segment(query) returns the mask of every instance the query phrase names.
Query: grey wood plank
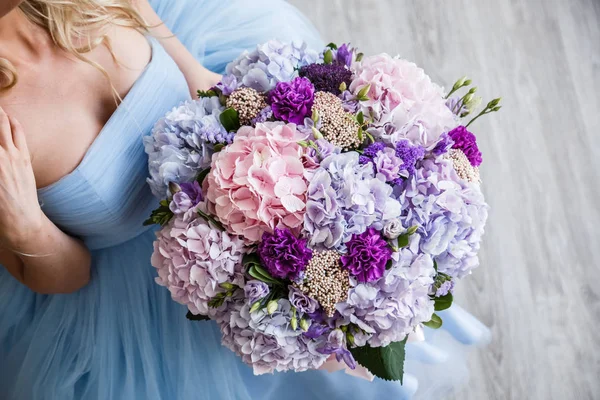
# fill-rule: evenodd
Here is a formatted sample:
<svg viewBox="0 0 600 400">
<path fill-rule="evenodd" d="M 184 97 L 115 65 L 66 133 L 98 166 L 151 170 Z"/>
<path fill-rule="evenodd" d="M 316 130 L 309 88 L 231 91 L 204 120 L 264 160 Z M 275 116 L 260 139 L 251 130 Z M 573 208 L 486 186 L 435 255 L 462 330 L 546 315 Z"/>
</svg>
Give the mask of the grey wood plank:
<svg viewBox="0 0 600 400">
<path fill-rule="evenodd" d="M 486 196 L 492 208 L 481 255 L 482 267 L 462 282 L 457 295 L 459 302 L 492 329 L 494 337 L 492 344 L 473 353 L 471 359 L 471 382 L 454 398 L 467 399 L 600 399 L 600 336 L 594 323 L 600 319 L 600 141 L 600 2 L 596 0 L 469 1 L 465 0 L 428 1 L 390 0 L 290 0 L 316 24 L 326 41 L 344 42 L 349 40 L 369 54 L 380 52 L 397 53 L 420 64 L 437 82 L 449 86 L 458 77 L 467 74 L 478 84 L 480 94 L 488 98 L 501 94 L 504 99 L 503 111 L 474 123 L 484 156 L 482 175 Z"/>
</svg>

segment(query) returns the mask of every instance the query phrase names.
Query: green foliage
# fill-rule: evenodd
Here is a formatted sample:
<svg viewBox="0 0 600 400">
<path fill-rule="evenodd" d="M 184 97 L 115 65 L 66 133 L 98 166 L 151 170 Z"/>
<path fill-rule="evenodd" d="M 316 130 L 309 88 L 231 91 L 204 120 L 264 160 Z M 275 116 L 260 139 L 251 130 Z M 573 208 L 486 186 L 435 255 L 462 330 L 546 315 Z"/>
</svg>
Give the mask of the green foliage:
<svg viewBox="0 0 600 400">
<path fill-rule="evenodd" d="M 426 322 L 422 324 L 432 329 L 439 329 L 442 325 L 442 320 L 438 315 L 434 313 L 431 320 L 427 322 Z"/>
<path fill-rule="evenodd" d="M 204 169 L 197 175 L 196 180 L 200 185 L 202 188 L 202 185 L 205 179 L 210 172 L 210 168 L 205 168 L 207 169 Z"/>
<path fill-rule="evenodd" d="M 215 91 L 211 89 L 206 91 L 198 90 L 197 93 L 198 98 L 213 97 L 218 96 L 218 93 Z"/>
<path fill-rule="evenodd" d="M 236 131 L 241 127 L 238 113 L 235 109 L 231 108 L 227 108 L 221 113 L 220 117 L 220 121 L 223 126 L 228 132 Z"/>
<path fill-rule="evenodd" d="M 434 298 L 434 307 L 436 311 L 440 311 L 445 310 L 451 307 L 453 301 L 453 297 L 452 293 L 448 293 L 447 295 L 440 297 L 438 297 Z"/>
<path fill-rule="evenodd" d="M 173 212 L 169 209 L 169 200 L 162 200 L 159 207 L 151 212 L 150 218 L 146 220 L 143 224 L 144 226 L 148 226 L 156 224 L 163 226 L 167 224 L 173 216 Z"/>
<path fill-rule="evenodd" d="M 197 211 L 198 215 L 206 221 L 208 222 L 218 229 L 222 231 L 226 231 L 222 224 L 213 217 L 209 215 L 198 209 Z"/>
<path fill-rule="evenodd" d="M 338 46 L 334 43 L 332 42 L 326 45 L 328 46 L 325 46 L 333 50 L 337 50 L 338 48 Z"/>
<path fill-rule="evenodd" d="M 402 341 L 393 343 L 385 347 L 371 347 L 367 345 L 362 347 L 352 348 L 350 351 L 357 362 L 361 365 L 366 368 L 374 375 L 382 379 L 390 381 L 403 381 L 405 354 L 405 349 L 407 338 Z"/>
</svg>

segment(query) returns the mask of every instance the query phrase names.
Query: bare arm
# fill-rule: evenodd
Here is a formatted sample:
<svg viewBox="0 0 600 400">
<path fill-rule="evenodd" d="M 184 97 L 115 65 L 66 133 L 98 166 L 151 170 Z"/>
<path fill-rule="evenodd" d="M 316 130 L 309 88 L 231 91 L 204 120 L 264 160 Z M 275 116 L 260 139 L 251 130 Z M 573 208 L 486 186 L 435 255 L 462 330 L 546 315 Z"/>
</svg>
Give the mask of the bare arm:
<svg viewBox="0 0 600 400">
<path fill-rule="evenodd" d="M 34 176 L 24 134 L 21 126 L 15 119 L 10 117 L 0 107 L 0 264 L 8 270 L 16 279 L 36 292 L 49 294 L 74 292 L 89 282 L 91 258 L 89 251 L 81 242 L 65 234 L 44 215 L 39 206 Z"/>
<path fill-rule="evenodd" d="M 186 78 L 192 98 L 196 97 L 196 90 L 206 90 L 217 84 L 221 77 L 217 74 L 210 71 L 203 67 L 185 47 L 173 34 L 165 24 L 163 24 L 160 18 L 152 8 L 147 0 L 132 0 L 145 20 L 151 27 L 150 32 L 158 39 L 169 54 L 177 64 Z"/>
</svg>

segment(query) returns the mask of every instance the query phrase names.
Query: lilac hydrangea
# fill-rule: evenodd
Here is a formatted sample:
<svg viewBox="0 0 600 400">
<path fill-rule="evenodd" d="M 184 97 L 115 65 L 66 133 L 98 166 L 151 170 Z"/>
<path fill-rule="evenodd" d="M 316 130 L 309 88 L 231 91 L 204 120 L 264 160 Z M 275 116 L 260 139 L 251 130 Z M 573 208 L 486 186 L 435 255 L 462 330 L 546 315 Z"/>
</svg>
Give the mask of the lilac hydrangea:
<svg viewBox="0 0 600 400">
<path fill-rule="evenodd" d="M 196 100 L 185 102 L 171 111 L 155 125 L 151 135 L 144 138 L 145 150 L 149 157 L 149 167 L 150 177 L 148 181 L 154 195 L 160 198 L 166 197 L 170 194 L 168 188 L 170 182 L 179 183 L 195 181 L 197 173 L 210 166 L 211 158 L 214 151 L 214 145 L 218 143 L 231 143 L 234 134 L 226 131 L 220 123 L 219 118 L 224 108 L 220 103 L 218 97 L 207 97 Z"/>
<path fill-rule="evenodd" d="M 366 343 L 373 347 L 386 346 L 391 343 L 403 340 L 405 336 L 411 333 L 419 324 L 429 321 L 434 311 L 434 304 L 429 295 L 430 288 L 434 281 L 435 271 L 432 258 L 428 255 L 419 252 L 419 235 L 412 235 L 410 246 L 392 254 L 392 268 L 386 271 L 382 279 L 375 282 L 365 283 L 352 282 L 347 301 L 337 304 L 336 308 L 346 322 L 357 325 L 365 334 L 355 334 L 354 338 L 357 345 L 362 346 Z"/>
<path fill-rule="evenodd" d="M 232 75 L 244 86 L 252 88 L 260 92 L 266 92 L 274 88 L 278 82 L 290 82 L 296 75 L 296 69 L 306 65 L 314 63 L 319 60 L 319 54 L 315 51 L 308 48 L 306 43 L 302 42 L 283 43 L 276 40 L 272 40 L 266 43 L 258 45 L 254 51 L 246 51 L 226 67 L 226 75 Z"/>
<path fill-rule="evenodd" d="M 237 304 L 227 316 L 218 321 L 223 335 L 223 345 L 242 357 L 243 361 L 252 367 L 255 375 L 289 370 L 302 371 L 317 369 L 326 361 L 327 355 L 320 353 L 317 349 L 322 347 L 325 339 L 323 338 L 312 339 L 304 335 L 301 329 L 294 330 L 291 325 L 292 314 L 291 305 L 288 300 L 280 299 L 274 312 L 269 315 L 264 309 L 251 313 L 249 304 Z"/>
<path fill-rule="evenodd" d="M 448 294 L 453 292 L 454 287 L 454 283 L 452 280 L 448 280 L 443 283 L 437 289 L 435 293 L 435 297 L 442 297 L 448 295 Z"/>
<path fill-rule="evenodd" d="M 369 226 L 380 230 L 388 220 L 397 218 L 400 214 L 400 204 L 391 196 L 392 188 L 374 175 L 373 168 L 369 165 L 360 165 L 358 153 L 353 152 L 330 155 L 322 161 L 320 168 L 315 171 L 308 188 L 306 211 L 304 218 L 304 230 L 312 247 L 343 250 L 347 241 L 355 234 L 360 234 L 366 231 Z"/>
<path fill-rule="evenodd" d="M 167 287 L 171 293 L 173 300 L 185 305 L 195 315 L 201 314 L 216 318 L 226 313 L 228 302 L 216 309 L 208 306 L 211 299 L 227 291 L 219 285 L 229 283 L 243 288 L 244 282 L 242 260 L 246 250 L 242 240 L 210 226 L 205 220 L 200 218 L 194 207 L 184 214 L 173 217 L 167 226 L 157 232 L 157 239 L 154 243 L 154 252 L 150 263 L 157 269 L 158 275 L 156 281 L 159 285 Z M 201 202 L 200 208 L 206 209 Z"/>
<path fill-rule="evenodd" d="M 418 233 L 422 235 L 421 250 L 435 258 L 438 265 L 438 270 L 458 279 L 470 273 L 479 263 L 477 255 L 488 215 L 488 207 L 479 186 L 465 181 L 458 177 L 450 160 L 439 158 L 424 160 L 413 176 L 395 188 L 394 192 L 402 206 L 402 220 L 404 226 L 418 226 Z"/>
</svg>

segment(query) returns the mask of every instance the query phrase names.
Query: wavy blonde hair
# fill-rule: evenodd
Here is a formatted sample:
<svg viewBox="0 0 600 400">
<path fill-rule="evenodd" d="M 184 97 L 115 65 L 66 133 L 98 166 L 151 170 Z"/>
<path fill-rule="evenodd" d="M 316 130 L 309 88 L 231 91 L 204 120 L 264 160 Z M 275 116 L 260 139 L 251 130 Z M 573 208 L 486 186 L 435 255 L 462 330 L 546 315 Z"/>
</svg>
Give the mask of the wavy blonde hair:
<svg viewBox="0 0 600 400">
<path fill-rule="evenodd" d="M 131 3 L 131 0 L 26 0 L 18 6 L 20 10 L 33 23 L 45 29 L 49 34 L 56 46 L 79 59 L 94 66 L 110 81 L 108 74 L 103 67 L 87 58 L 85 55 L 100 45 L 105 45 L 114 57 L 110 42 L 106 33 L 109 26 L 114 25 L 132 28 L 144 33 L 150 28 Z M 7 59 L 0 57 L 0 91 L 8 90 L 16 85 L 18 81 L 17 71 L 13 64 Z"/>
</svg>

